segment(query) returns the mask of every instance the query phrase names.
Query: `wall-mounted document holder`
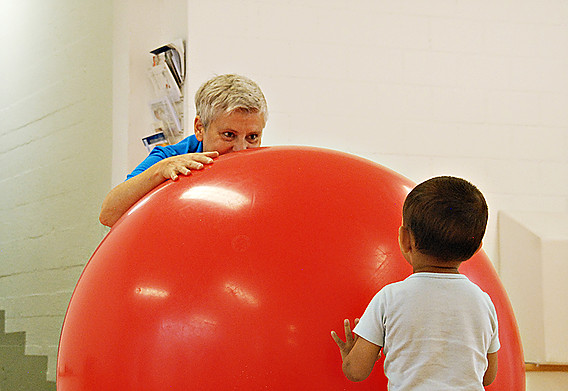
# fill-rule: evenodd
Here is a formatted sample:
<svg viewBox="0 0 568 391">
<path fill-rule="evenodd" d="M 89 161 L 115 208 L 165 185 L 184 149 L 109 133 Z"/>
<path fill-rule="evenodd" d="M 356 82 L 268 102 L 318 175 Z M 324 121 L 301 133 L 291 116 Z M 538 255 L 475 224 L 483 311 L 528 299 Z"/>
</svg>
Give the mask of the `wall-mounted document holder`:
<svg viewBox="0 0 568 391">
<path fill-rule="evenodd" d="M 150 100 L 150 109 L 152 110 L 154 122 L 153 127 L 154 133 L 163 133 L 168 143 L 173 144 L 179 141 L 183 135 L 183 117 L 184 113 L 183 98 L 183 85 L 185 78 L 185 52 L 183 40 L 179 39 L 175 41 L 150 51 L 153 56 L 153 65 L 149 70 L 148 74 L 154 90 L 154 98 Z"/>
<path fill-rule="evenodd" d="M 152 111 L 154 121 L 153 126 L 156 133 L 162 132 L 170 144 L 175 143 L 183 134 L 183 126 L 181 121 L 182 115 L 180 115 L 174 103 L 167 94 L 149 103 Z"/>
<path fill-rule="evenodd" d="M 154 147 L 159 146 L 164 146 L 168 145 L 168 143 L 165 136 L 163 132 L 159 132 L 151 135 L 147 136 L 142 139 L 144 145 L 149 153 L 151 152 Z"/>
</svg>

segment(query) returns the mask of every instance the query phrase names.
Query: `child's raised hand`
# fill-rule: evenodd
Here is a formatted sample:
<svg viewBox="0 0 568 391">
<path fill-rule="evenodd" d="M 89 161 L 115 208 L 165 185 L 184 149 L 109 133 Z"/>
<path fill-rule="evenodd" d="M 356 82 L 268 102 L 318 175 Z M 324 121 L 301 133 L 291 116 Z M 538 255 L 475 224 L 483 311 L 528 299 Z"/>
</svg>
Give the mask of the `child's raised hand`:
<svg viewBox="0 0 568 391">
<path fill-rule="evenodd" d="M 349 319 L 344 319 L 344 327 L 345 331 L 346 341 L 341 340 L 335 331 L 331 331 L 331 336 L 338 346 L 339 347 L 342 360 L 347 356 L 352 349 L 358 337 L 357 335 L 353 335 Z M 358 324 L 359 318 L 354 319 L 354 328 Z"/>
</svg>

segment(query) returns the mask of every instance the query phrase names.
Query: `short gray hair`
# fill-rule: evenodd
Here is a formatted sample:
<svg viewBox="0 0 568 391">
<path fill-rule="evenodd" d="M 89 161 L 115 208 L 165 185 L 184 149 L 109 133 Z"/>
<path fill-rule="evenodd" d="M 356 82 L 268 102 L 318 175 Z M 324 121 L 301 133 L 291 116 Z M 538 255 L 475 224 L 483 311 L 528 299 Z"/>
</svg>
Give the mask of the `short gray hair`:
<svg viewBox="0 0 568 391">
<path fill-rule="evenodd" d="M 202 84 L 195 95 L 196 114 L 199 116 L 205 130 L 218 115 L 238 111 L 242 111 L 252 113 L 261 113 L 266 124 L 268 115 L 267 104 L 263 93 L 259 86 L 252 80 L 246 77 L 234 74 L 223 74 L 215 77 Z"/>
</svg>

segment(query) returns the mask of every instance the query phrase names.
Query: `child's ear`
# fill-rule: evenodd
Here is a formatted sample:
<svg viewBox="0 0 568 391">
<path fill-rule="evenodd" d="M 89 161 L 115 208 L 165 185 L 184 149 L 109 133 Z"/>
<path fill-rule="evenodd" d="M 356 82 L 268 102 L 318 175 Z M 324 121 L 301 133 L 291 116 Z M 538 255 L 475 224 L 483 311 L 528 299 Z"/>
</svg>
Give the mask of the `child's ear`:
<svg viewBox="0 0 568 391">
<path fill-rule="evenodd" d="M 476 254 L 482 249 L 483 241 L 482 241 L 479 246 L 477 250 L 475 251 L 474 255 Z"/>
<path fill-rule="evenodd" d="M 400 248 L 403 253 L 407 253 L 411 251 L 412 247 L 412 239 L 409 231 L 408 228 L 403 225 L 399 227 L 399 238 L 398 236 L 399 244 Z"/>
</svg>

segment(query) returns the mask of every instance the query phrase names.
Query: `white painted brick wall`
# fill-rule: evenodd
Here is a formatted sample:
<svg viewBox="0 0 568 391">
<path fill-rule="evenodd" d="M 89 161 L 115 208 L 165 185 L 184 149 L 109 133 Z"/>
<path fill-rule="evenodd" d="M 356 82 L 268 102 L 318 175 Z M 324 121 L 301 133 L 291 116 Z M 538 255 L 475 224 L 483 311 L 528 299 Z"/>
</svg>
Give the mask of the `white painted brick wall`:
<svg viewBox="0 0 568 391">
<path fill-rule="evenodd" d="M 6 311 L 6 331 L 26 331 L 26 354 L 48 355 L 48 379 L 54 380 L 59 334 L 69 299 L 85 263 L 105 233 L 97 221 L 100 204 L 110 186 L 111 128 L 111 65 L 112 19 L 111 2 L 76 2 L 68 0 L 39 1 L 23 0 L 16 2 L 2 2 L 0 9 L 0 40 L 3 44 L 0 65 L 2 92 L 0 96 L 0 181 L 0 308 Z"/>
<path fill-rule="evenodd" d="M 239 71 L 257 80 L 265 90 L 271 114 L 265 134 L 265 145 L 284 144 L 318 145 L 358 154 L 386 165 L 416 181 L 442 174 L 464 176 L 479 186 L 487 195 L 492 215 L 485 241 L 485 250 L 493 261 L 498 264 L 496 225 L 497 210 L 512 207 L 522 210 L 565 211 L 568 206 L 568 75 L 565 71 L 568 64 L 568 4 L 562 0 L 532 1 L 494 0 L 379 1 L 315 0 L 282 2 L 245 0 L 237 3 L 228 1 L 189 2 L 189 93 L 193 94 L 199 84 L 214 74 Z M 212 27 L 203 14 L 216 15 L 222 22 Z M 188 116 L 194 115 L 190 106 Z"/>
</svg>

